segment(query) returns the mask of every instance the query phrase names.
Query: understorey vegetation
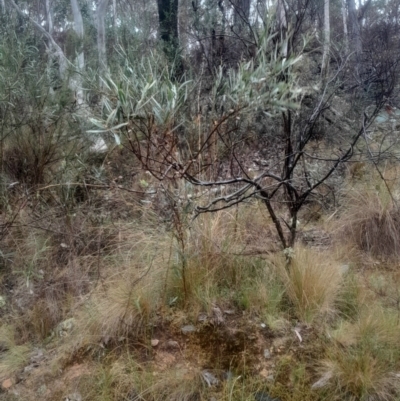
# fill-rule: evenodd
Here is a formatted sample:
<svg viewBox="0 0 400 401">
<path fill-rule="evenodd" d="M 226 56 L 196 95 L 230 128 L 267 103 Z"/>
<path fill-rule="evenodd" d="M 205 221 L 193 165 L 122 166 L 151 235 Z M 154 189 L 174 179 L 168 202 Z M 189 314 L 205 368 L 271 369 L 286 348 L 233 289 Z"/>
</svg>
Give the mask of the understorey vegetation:
<svg viewBox="0 0 400 401">
<path fill-rule="evenodd" d="M 176 0 L 141 1 L 73 0 L 60 2 L 0 0 L 0 400 L 146 400 L 302 401 L 306 400 L 391 401 L 400 398 L 400 274 L 399 65 L 400 61 L 398 7 L 397 1 L 328 1 L 199 0 L 187 3 Z"/>
</svg>

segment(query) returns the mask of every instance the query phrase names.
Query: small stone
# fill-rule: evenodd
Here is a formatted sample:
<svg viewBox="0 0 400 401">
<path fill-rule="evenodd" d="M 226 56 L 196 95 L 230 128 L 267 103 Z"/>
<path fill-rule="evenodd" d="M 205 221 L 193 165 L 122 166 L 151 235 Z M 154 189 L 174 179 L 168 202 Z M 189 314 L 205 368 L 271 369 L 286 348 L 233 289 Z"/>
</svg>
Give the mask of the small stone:
<svg viewBox="0 0 400 401">
<path fill-rule="evenodd" d="M 270 359 L 271 357 L 271 353 L 269 349 L 264 349 L 264 350 L 263 354 L 265 359 Z"/>
<path fill-rule="evenodd" d="M 206 321 L 207 321 L 208 315 L 205 313 L 200 313 L 198 316 L 198 322 L 202 322 L 202 323 Z"/>
<path fill-rule="evenodd" d="M 265 323 L 261 323 L 260 327 L 261 325 L 261 328 L 265 329 L 266 328 L 266 324 Z"/>
<path fill-rule="evenodd" d="M 160 340 L 156 339 L 152 339 L 151 342 L 152 347 L 155 347 L 159 344 Z"/>
<path fill-rule="evenodd" d="M 219 382 L 218 378 L 211 373 L 205 370 L 204 369 L 201 373 L 201 375 L 202 377 L 209 387 L 218 385 L 219 383 Z"/>
<path fill-rule="evenodd" d="M 178 342 L 173 340 L 169 340 L 166 344 L 166 346 L 167 348 L 172 350 L 173 349 L 180 349 L 179 343 Z"/>
<path fill-rule="evenodd" d="M 37 366 L 37 365 L 32 364 L 27 366 L 26 366 L 23 371 L 24 373 L 28 373 L 34 370 Z"/>
<path fill-rule="evenodd" d="M 192 333 L 196 331 L 196 328 L 192 325 L 186 325 L 181 328 L 182 333 L 186 335 L 187 334 L 188 334 Z"/>
<path fill-rule="evenodd" d="M 348 264 L 345 264 L 341 266 L 341 271 L 343 275 L 344 275 L 348 273 L 350 268 Z"/>
<path fill-rule="evenodd" d="M 11 388 L 13 384 L 12 380 L 10 378 L 5 380 L 2 383 L 2 388 L 5 390 L 7 390 Z"/>
<path fill-rule="evenodd" d="M 30 359 L 31 363 L 37 365 L 42 361 L 43 361 L 45 357 L 42 349 L 36 349 L 33 353 Z"/>
<path fill-rule="evenodd" d="M 319 389 L 324 387 L 328 384 L 330 380 L 333 376 L 333 373 L 330 371 L 328 371 L 316 382 L 312 385 L 311 389 L 316 390 L 314 389 Z"/>
<path fill-rule="evenodd" d="M 55 334 L 60 337 L 64 337 L 68 336 L 75 327 L 75 318 L 70 318 L 58 324 L 55 330 Z"/>
<path fill-rule="evenodd" d="M 224 322 L 224 318 L 221 309 L 218 307 L 216 306 L 212 308 L 213 314 L 213 322 L 215 325 L 219 325 L 223 323 Z"/>
<path fill-rule="evenodd" d="M 37 391 L 37 392 L 39 395 L 43 395 L 45 394 L 47 390 L 47 386 L 44 384 L 42 384 Z M 70 401 L 74 401 L 76 400 L 72 400 Z"/>
<path fill-rule="evenodd" d="M 74 393 L 70 394 L 66 397 L 65 396 L 64 401 L 82 401 L 82 396 L 78 393 Z"/>
</svg>

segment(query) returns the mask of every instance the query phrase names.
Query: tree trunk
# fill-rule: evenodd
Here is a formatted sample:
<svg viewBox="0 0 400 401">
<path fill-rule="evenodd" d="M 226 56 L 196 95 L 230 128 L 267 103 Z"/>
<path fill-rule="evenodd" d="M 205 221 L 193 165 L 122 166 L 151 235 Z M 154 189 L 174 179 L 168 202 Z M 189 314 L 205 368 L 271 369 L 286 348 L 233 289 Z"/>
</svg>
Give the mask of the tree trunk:
<svg viewBox="0 0 400 401">
<path fill-rule="evenodd" d="M 52 83 L 53 83 L 52 75 L 54 56 L 54 51 L 51 40 L 48 40 L 48 47 L 50 51 L 49 54 L 47 64 L 47 74 L 50 85 L 49 90 L 50 95 L 54 96 L 54 91 Z M 54 35 L 53 34 L 53 17 L 50 2 L 50 0 L 46 0 L 45 4 L 46 10 L 46 24 L 47 30 L 50 36 Z"/>
<path fill-rule="evenodd" d="M 235 30 L 237 33 L 241 33 L 249 23 L 250 9 L 250 0 L 235 0 L 232 2 L 234 6 L 234 24 Z"/>
<path fill-rule="evenodd" d="M 115 38 L 116 41 L 117 35 L 117 5 L 116 0 L 113 0 L 113 26 Z"/>
<path fill-rule="evenodd" d="M 50 0 L 46 0 L 46 5 L 45 3 L 46 9 L 46 20 L 47 30 L 51 36 L 53 33 L 53 18 L 50 4 Z"/>
<path fill-rule="evenodd" d="M 357 16 L 357 12 L 355 2 L 355 0 L 347 0 L 348 2 L 349 21 L 350 29 L 350 39 L 351 51 L 354 52 L 355 56 L 356 73 L 358 74 L 359 65 L 361 60 L 362 48 L 361 35 L 359 22 Z"/>
<path fill-rule="evenodd" d="M 160 25 L 160 37 L 166 44 L 171 45 L 176 50 L 178 43 L 178 0 L 158 0 L 159 23 Z"/>
<path fill-rule="evenodd" d="M 330 8 L 329 0 L 324 0 L 324 38 L 323 55 L 321 71 L 321 77 L 323 86 L 325 86 L 327 78 L 329 68 L 330 52 L 330 12 L 329 8 Z"/>
<path fill-rule="evenodd" d="M 287 57 L 289 49 L 288 50 L 287 32 L 288 25 L 285 0 L 277 0 L 276 13 L 276 17 L 278 26 L 278 30 L 280 37 L 280 41 L 282 45 L 282 49 L 281 49 L 283 57 Z"/>
<path fill-rule="evenodd" d="M 170 62 L 173 63 L 174 67 L 173 75 L 177 78 L 183 74 L 183 68 L 182 61 L 179 56 L 178 20 L 178 0 L 157 0 L 158 4 L 160 38 L 163 42 L 164 50 Z"/>
<path fill-rule="evenodd" d="M 344 43 L 345 53 L 348 54 L 349 52 L 349 42 L 348 33 L 347 20 L 347 16 L 346 1 L 344 0 L 342 0 L 342 11 L 343 27 Z"/>
<path fill-rule="evenodd" d="M 77 55 L 76 60 L 76 66 L 79 73 L 75 74 L 73 79 L 75 82 L 74 86 L 77 88 L 76 92 L 76 96 L 77 104 L 81 105 L 85 103 L 83 89 L 82 84 L 81 73 L 83 72 L 85 65 L 83 47 L 84 28 L 83 23 L 82 15 L 77 0 L 71 0 L 71 6 L 73 15 L 74 23 L 74 29 L 77 36 L 78 42 L 77 50 L 76 51 Z"/>
<path fill-rule="evenodd" d="M 100 0 L 97 7 L 96 20 L 97 18 L 97 40 L 99 63 L 99 67 L 100 75 L 104 75 L 106 73 L 107 69 L 106 43 L 105 28 L 105 18 L 108 4 L 110 0 Z"/>
</svg>

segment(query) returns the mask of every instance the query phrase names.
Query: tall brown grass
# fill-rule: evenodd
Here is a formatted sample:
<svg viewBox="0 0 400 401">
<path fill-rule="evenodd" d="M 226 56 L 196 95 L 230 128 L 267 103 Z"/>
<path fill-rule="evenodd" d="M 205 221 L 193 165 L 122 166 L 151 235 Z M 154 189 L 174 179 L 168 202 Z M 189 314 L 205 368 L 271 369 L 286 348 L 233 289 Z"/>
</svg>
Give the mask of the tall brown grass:
<svg viewBox="0 0 400 401">
<path fill-rule="evenodd" d="M 327 378 L 326 387 L 332 393 L 333 399 L 341 399 L 345 398 L 357 400 L 367 400 L 371 399 L 382 400 L 391 400 L 400 395 L 400 387 L 398 375 L 400 355 L 400 339 L 398 318 L 395 313 L 385 310 L 378 306 L 370 306 L 364 308 L 355 322 L 345 321 L 341 322 L 336 329 L 331 333 L 333 341 L 328 347 L 327 356 L 321 364 L 321 374 Z"/>
<path fill-rule="evenodd" d="M 339 231 L 341 236 L 346 243 L 351 243 L 360 250 L 368 253 L 377 258 L 390 259 L 397 259 L 400 255 L 400 209 L 395 199 L 392 199 L 386 188 L 375 189 L 375 188 L 370 190 L 354 191 L 350 194 L 346 203 L 346 211 L 341 219 L 342 223 L 342 227 Z"/>
<path fill-rule="evenodd" d="M 288 267 L 286 258 L 282 255 L 273 257 L 272 262 L 276 267 L 279 274 L 284 284 L 286 294 L 294 308 L 294 311 L 298 318 L 305 322 L 311 323 L 315 319 L 324 315 L 330 314 L 335 311 L 335 302 L 339 293 L 342 280 L 342 271 L 339 264 L 335 262 L 331 255 L 327 253 L 298 246 L 294 250 L 294 254 Z"/>
</svg>

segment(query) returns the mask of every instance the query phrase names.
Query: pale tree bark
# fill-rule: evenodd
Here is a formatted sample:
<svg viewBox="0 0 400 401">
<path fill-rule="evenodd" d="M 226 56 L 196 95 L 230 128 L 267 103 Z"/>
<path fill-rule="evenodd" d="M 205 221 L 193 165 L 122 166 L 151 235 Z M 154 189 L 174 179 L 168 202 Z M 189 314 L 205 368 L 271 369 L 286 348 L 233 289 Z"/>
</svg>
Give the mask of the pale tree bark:
<svg viewBox="0 0 400 401">
<path fill-rule="evenodd" d="M 53 26 L 53 17 L 51 8 L 50 4 L 50 0 L 46 0 L 45 7 L 46 5 L 46 15 L 47 29 L 50 35 L 52 35 L 54 27 Z"/>
<path fill-rule="evenodd" d="M 314 25 L 313 32 L 315 36 L 315 37 L 319 42 L 320 38 L 320 34 L 319 30 L 320 30 L 319 18 L 317 16 L 314 20 Z"/>
<path fill-rule="evenodd" d="M 330 51 L 330 0 L 324 0 L 324 36 L 323 55 L 321 71 L 321 78 L 324 87 L 325 85 L 329 69 Z"/>
<path fill-rule="evenodd" d="M 105 23 L 105 18 L 108 4 L 110 0 L 99 0 L 96 13 L 97 25 L 97 40 L 99 63 L 99 67 L 100 75 L 104 75 L 107 71 L 107 63 L 106 46 Z"/>
<path fill-rule="evenodd" d="M 46 24 L 48 33 L 52 36 L 54 27 L 53 26 L 53 17 L 50 2 L 50 0 L 46 0 L 45 4 L 46 10 L 45 9 L 46 15 Z M 51 41 L 48 41 L 48 47 L 49 55 L 48 53 L 47 71 L 48 79 L 50 83 L 52 82 L 52 72 L 54 56 L 54 50 Z M 52 85 L 50 84 L 49 91 L 50 95 L 54 96 L 54 90 Z"/>
<path fill-rule="evenodd" d="M 348 54 L 349 52 L 349 47 L 348 32 L 347 21 L 347 17 L 346 0 L 342 0 L 342 8 L 341 6 L 342 13 L 343 25 L 344 43 L 345 53 Z"/>
<path fill-rule="evenodd" d="M 282 56 L 287 58 L 288 54 L 288 41 L 286 40 L 288 25 L 287 15 L 286 4 L 285 0 L 277 0 L 276 13 L 277 22 L 278 26 L 278 30 L 281 37 L 282 49 Z"/>
<path fill-rule="evenodd" d="M 349 23 L 350 31 L 350 42 L 351 50 L 355 55 L 356 74 L 358 75 L 359 63 L 360 65 L 362 50 L 361 33 L 360 28 L 359 21 L 357 17 L 357 12 L 355 2 L 355 0 L 347 0 L 348 2 Z"/>
<path fill-rule="evenodd" d="M 84 29 L 82 15 L 80 10 L 79 5 L 77 0 L 71 0 L 71 6 L 73 15 L 74 23 L 74 30 L 76 34 L 78 39 L 78 43 L 76 61 L 77 74 L 74 74 L 73 80 L 75 80 L 76 92 L 76 99 L 78 105 L 82 105 L 85 103 L 81 74 L 84 70 L 85 64 L 83 48 Z"/>
<path fill-rule="evenodd" d="M 285 0 L 277 0 L 277 7 L 276 12 L 278 24 L 279 28 L 282 29 L 286 30 L 287 28 L 287 20 L 286 7 Z"/>
<path fill-rule="evenodd" d="M 113 0 L 113 22 L 114 34 L 116 37 L 117 33 L 117 4 L 116 0 Z"/>
</svg>

